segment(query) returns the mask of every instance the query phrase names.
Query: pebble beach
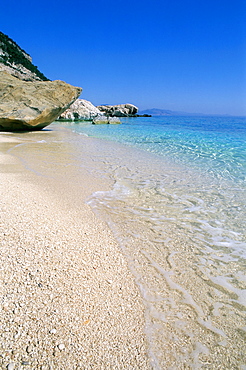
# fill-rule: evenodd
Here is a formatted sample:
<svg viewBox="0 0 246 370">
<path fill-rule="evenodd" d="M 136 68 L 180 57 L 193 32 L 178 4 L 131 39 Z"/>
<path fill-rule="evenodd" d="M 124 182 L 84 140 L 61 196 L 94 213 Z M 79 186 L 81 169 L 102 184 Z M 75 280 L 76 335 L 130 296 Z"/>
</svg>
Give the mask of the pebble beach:
<svg viewBox="0 0 246 370">
<path fill-rule="evenodd" d="M 44 132 L 22 134 L 2 133 L 0 138 L 1 192 L 0 234 L 1 240 L 0 297 L 1 301 L 0 328 L 0 369 L 150 369 L 147 354 L 147 346 L 144 331 L 144 308 L 139 293 L 121 250 L 105 223 L 97 218 L 85 201 L 91 192 L 105 189 L 109 184 L 96 181 L 93 175 L 80 168 L 78 174 L 74 166 L 64 166 L 72 149 L 62 148 L 59 142 L 59 132 Z M 42 162 L 37 155 L 37 148 L 31 144 L 47 135 L 57 136 L 57 147 L 53 144 L 42 152 Z M 20 153 L 28 148 L 29 162 L 24 161 Z M 77 179 L 77 192 L 70 188 L 75 175 Z M 52 155 L 56 158 L 51 164 L 49 159 Z M 43 169 L 42 173 L 35 171 L 38 167 Z"/>
</svg>

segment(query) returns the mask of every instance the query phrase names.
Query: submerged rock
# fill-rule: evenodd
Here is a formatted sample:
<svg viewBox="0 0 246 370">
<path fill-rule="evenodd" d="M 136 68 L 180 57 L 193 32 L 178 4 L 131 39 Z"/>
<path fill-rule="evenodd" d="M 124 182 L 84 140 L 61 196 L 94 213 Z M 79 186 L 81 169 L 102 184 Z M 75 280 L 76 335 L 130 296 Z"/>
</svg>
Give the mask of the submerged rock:
<svg viewBox="0 0 246 370">
<path fill-rule="evenodd" d="M 6 72 L 0 71 L 0 131 L 28 131 L 41 129 L 48 125 L 58 118 L 78 97 L 83 89 L 70 85 L 62 81 L 37 81 L 27 82 L 14 77 Z"/>
<path fill-rule="evenodd" d="M 118 105 L 105 105 L 97 106 L 97 108 L 107 116 L 112 117 L 122 117 L 135 116 L 138 111 L 138 108 L 135 106 L 131 104 L 122 104 Z"/>
<path fill-rule="evenodd" d="M 92 122 L 94 124 L 120 124 L 121 122 L 119 118 L 115 117 L 100 116 L 95 118 L 94 118 Z"/>
<path fill-rule="evenodd" d="M 108 117 L 108 123 L 111 124 L 121 124 L 121 122 L 119 118 L 117 117 Z"/>
<path fill-rule="evenodd" d="M 102 112 L 97 108 L 89 101 L 82 99 L 77 99 L 66 111 L 62 113 L 59 119 L 72 120 L 74 121 L 79 120 L 94 120 L 92 119 L 96 117 L 102 115 Z"/>
<path fill-rule="evenodd" d="M 94 124 L 108 124 L 108 117 L 104 116 L 100 116 L 95 118 L 94 118 L 92 122 Z"/>
</svg>

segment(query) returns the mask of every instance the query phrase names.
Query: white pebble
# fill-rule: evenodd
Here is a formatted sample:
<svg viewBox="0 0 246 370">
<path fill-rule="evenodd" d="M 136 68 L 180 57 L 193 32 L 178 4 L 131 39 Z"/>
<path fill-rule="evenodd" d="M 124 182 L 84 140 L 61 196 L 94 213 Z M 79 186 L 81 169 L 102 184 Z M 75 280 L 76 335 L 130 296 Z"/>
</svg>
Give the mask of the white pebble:
<svg viewBox="0 0 246 370">
<path fill-rule="evenodd" d="M 19 332 L 13 337 L 16 339 L 20 336 L 21 333 Z"/>
<path fill-rule="evenodd" d="M 50 330 L 51 335 L 52 334 L 56 334 L 56 332 L 57 332 L 55 328 L 54 328 Z"/>
<path fill-rule="evenodd" d="M 64 350 L 65 349 L 65 345 L 63 344 L 59 344 L 58 347 L 60 351 Z"/>
<path fill-rule="evenodd" d="M 28 354 L 29 353 L 32 352 L 32 347 L 33 346 L 29 345 L 26 350 Z"/>
<path fill-rule="evenodd" d="M 13 370 L 15 367 L 15 363 L 12 362 L 8 364 L 7 369 L 9 370 Z"/>
</svg>

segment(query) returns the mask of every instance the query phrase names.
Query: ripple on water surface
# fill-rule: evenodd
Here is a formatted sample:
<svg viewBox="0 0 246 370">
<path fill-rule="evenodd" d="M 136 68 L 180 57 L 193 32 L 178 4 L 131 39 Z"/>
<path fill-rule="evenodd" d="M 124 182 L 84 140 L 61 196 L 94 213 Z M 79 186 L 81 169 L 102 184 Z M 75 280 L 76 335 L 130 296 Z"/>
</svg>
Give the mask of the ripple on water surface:
<svg viewBox="0 0 246 370">
<path fill-rule="evenodd" d="M 138 149 L 104 140 L 95 140 L 90 153 L 99 176 L 110 176 L 115 183 L 111 191 L 93 193 L 88 202 L 91 206 L 110 226 L 129 261 L 129 265 L 140 289 L 146 308 L 146 331 L 150 346 L 150 356 L 155 369 L 217 368 L 243 368 L 245 361 L 245 282 L 245 190 L 242 152 L 235 146 L 230 150 L 229 140 L 227 154 L 215 147 L 222 145 L 222 141 L 208 143 L 208 137 L 203 144 L 197 142 L 195 137 L 187 147 L 187 132 L 185 144 L 176 140 L 174 144 L 165 147 L 166 153 L 151 147 L 153 140 L 147 149 Z M 170 131 L 166 135 L 173 135 Z"/>
</svg>

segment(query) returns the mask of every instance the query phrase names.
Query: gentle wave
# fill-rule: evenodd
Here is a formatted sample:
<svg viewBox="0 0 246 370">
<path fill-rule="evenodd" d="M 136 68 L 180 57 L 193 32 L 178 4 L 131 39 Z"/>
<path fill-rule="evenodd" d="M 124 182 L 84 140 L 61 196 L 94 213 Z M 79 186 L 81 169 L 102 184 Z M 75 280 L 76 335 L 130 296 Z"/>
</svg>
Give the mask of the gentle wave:
<svg viewBox="0 0 246 370">
<path fill-rule="evenodd" d="M 245 176 L 245 148 L 243 144 L 245 137 L 241 121 L 232 130 L 229 122 L 225 118 L 216 120 L 179 118 L 162 120 L 149 118 L 149 127 L 141 121 L 126 120 L 125 126 L 96 128 L 88 125 L 75 126 L 77 132 L 83 131 L 89 136 L 96 136 L 121 142 L 124 146 L 119 146 L 104 140 L 96 142 L 95 153 L 90 153 L 96 168 L 100 166 L 101 176 L 108 175 L 115 183 L 110 191 L 94 193 L 88 201 L 93 210 L 108 223 L 126 256 L 142 295 L 146 310 L 146 332 L 149 342 L 150 356 L 154 369 L 162 369 L 207 368 L 211 369 L 226 368 L 240 368 L 245 361 L 245 297 L 246 286 L 245 271 L 246 249 L 245 224 L 246 215 Z"/>
<path fill-rule="evenodd" d="M 221 210 L 227 205 L 226 200 L 217 190 L 212 194 L 208 191 L 198 192 L 197 183 L 186 187 L 173 187 L 169 189 L 156 181 L 157 176 L 146 181 L 147 174 L 141 179 L 128 175 L 128 179 L 117 178 L 114 188 L 108 192 L 95 193 L 88 202 L 91 206 L 110 226 L 129 261 L 129 265 L 134 274 L 145 302 L 147 319 L 146 328 L 152 355 L 155 360 L 155 367 L 167 368 L 165 349 L 167 345 L 172 346 L 175 332 L 181 342 L 190 337 L 189 344 L 182 344 L 182 350 L 187 354 L 181 357 L 181 346 L 172 354 L 169 366 L 178 367 L 183 362 L 199 368 L 198 351 L 193 348 L 205 348 L 207 356 L 211 356 L 214 346 L 227 347 L 225 340 L 231 340 L 231 334 L 226 330 L 227 324 L 234 325 L 228 311 L 243 313 L 245 309 L 245 284 L 241 278 L 240 273 L 244 274 L 246 253 L 245 236 L 241 231 L 241 226 L 236 223 L 231 225 L 221 218 Z M 202 339 L 200 332 L 205 330 L 206 333 Z M 221 318 L 223 310 L 228 313 Z M 158 351 L 158 343 L 161 343 Z M 243 326 L 243 315 L 241 323 Z"/>
</svg>

